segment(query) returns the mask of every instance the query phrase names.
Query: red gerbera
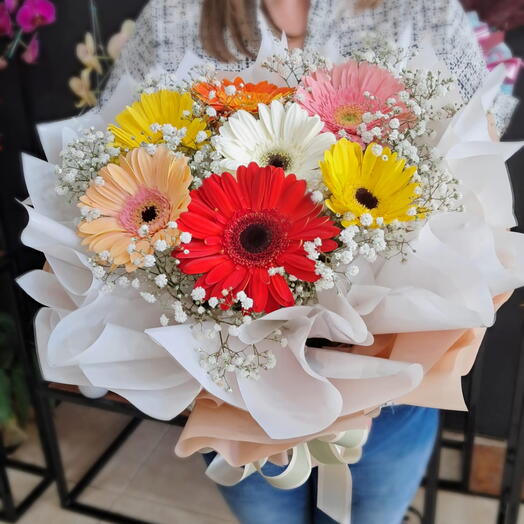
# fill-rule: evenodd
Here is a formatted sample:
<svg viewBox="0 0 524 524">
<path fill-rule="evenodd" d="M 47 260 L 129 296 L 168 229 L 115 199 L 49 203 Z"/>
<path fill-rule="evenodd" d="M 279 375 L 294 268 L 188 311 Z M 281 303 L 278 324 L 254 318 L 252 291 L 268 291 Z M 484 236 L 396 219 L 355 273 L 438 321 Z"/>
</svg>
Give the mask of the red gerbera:
<svg viewBox="0 0 524 524">
<path fill-rule="evenodd" d="M 254 301 L 254 312 L 268 312 L 294 304 L 294 298 L 284 276 L 267 270 L 283 267 L 285 272 L 307 282 L 315 282 L 320 278 L 315 272 L 315 262 L 307 257 L 302 243 L 319 238 L 323 241 L 320 250 L 327 252 L 337 248 L 337 243 L 332 239 L 340 231 L 327 216 L 321 214 L 322 206 L 313 202 L 307 190 L 305 180 L 298 180 L 294 174 L 286 175 L 282 169 L 271 166 L 261 167 L 252 162 L 248 167 L 240 166 L 235 177 L 231 174 L 213 175 L 205 180 L 200 188 L 191 192 L 191 201 L 187 212 L 183 213 L 178 221 L 179 230 L 191 233 L 192 241 L 184 246 L 184 251 L 176 250 L 172 255 L 180 260 L 180 270 L 187 274 L 202 274 L 194 286 L 206 289 L 206 299 L 213 297 L 220 299 L 224 298 L 222 291 L 227 289 L 229 301 L 241 290 Z"/>
</svg>

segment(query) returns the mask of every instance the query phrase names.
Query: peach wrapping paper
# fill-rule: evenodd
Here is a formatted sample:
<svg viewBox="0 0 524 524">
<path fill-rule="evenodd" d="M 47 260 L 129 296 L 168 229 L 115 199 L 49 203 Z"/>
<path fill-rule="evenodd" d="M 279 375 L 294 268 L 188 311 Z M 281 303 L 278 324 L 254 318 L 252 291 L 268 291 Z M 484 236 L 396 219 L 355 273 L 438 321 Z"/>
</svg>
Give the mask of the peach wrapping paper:
<svg viewBox="0 0 524 524">
<path fill-rule="evenodd" d="M 467 409 L 462 394 L 460 378 L 468 373 L 474 361 L 485 332 L 483 327 L 473 329 L 412 333 L 406 333 L 394 335 L 384 335 L 372 346 L 368 348 L 359 347 L 357 351 L 361 354 L 374 354 L 379 357 L 390 358 L 400 361 L 418 362 L 424 367 L 425 375 L 420 385 L 411 392 L 401 398 L 396 402 L 406 404 L 443 409 L 462 410 Z M 374 352 L 380 350 L 378 354 Z"/>
<path fill-rule="evenodd" d="M 467 375 L 474 364 L 478 351 L 486 330 L 485 328 L 472 328 L 472 329 L 399 334 L 395 335 L 380 335 L 372 347 L 360 347 L 357 352 L 368 355 L 370 351 L 376 356 L 382 356 L 400 361 L 420 363 L 424 368 L 424 378 L 420 385 L 412 391 L 399 399 L 398 403 L 452 410 L 467 410 L 461 387 L 461 377 Z M 497 310 L 509 299 L 512 293 L 495 296 L 493 301 Z M 377 348 L 381 348 L 377 354 Z"/>
<path fill-rule="evenodd" d="M 443 409 L 467 410 L 461 387 L 461 378 L 470 371 L 485 333 L 485 327 L 473 329 L 379 335 L 372 346 L 360 346 L 351 349 L 356 353 L 408 362 L 422 363 L 425 373 L 422 383 L 410 393 L 399 399 L 398 403 Z M 269 457 L 270 461 L 282 465 L 287 463 L 287 451 L 299 443 L 321 436 L 353 429 L 364 429 L 370 426 L 373 417 L 362 412 L 340 418 L 326 430 L 303 439 L 272 440 L 246 411 L 228 405 L 207 392 L 199 395 L 174 450 L 179 457 L 186 457 L 203 450 L 210 449 L 219 452 L 230 465 L 237 467 Z M 510 298 L 511 292 L 494 298 L 495 308 L 499 308 Z"/>
<path fill-rule="evenodd" d="M 280 440 L 271 439 L 249 414 L 248 412 L 234 407 L 225 403 L 208 393 L 204 392 L 197 397 L 196 402 L 175 448 L 176 454 L 181 457 L 186 457 L 203 450 L 211 449 L 220 453 L 230 465 L 237 467 L 269 457 L 272 462 L 283 465 L 287 463 L 287 451 L 305 440 L 304 438 Z M 311 440 L 317 437 L 346 431 L 352 429 L 369 429 L 371 422 L 371 416 L 360 413 L 353 415 L 340 417 L 337 421 L 320 433 L 308 436 L 306 440 Z"/>
</svg>

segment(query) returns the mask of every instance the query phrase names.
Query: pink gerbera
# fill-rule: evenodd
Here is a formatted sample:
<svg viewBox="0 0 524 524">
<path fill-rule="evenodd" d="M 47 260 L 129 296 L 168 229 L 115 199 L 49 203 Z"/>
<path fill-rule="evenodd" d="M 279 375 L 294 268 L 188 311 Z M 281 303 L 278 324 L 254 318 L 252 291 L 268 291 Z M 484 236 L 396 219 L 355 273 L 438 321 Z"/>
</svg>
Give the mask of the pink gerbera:
<svg viewBox="0 0 524 524">
<path fill-rule="evenodd" d="M 318 115 L 324 123 L 324 131 L 330 131 L 336 134 L 343 131 L 354 141 L 362 143 L 361 134 L 358 130 L 359 125 L 364 124 L 368 130 L 378 127 L 382 128 L 387 119 L 374 119 L 370 121 L 364 115 L 368 113 L 373 114 L 379 111 L 399 120 L 400 126 L 404 126 L 411 116 L 406 107 L 399 99 L 399 93 L 405 90 L 405 86 L 388 71 L 376 65 L 351 60 L 343 64 L 335 66 L 327 70 L 319 70 L 303 78 L 296 92 L 296 101 L 312 115 Z M 393 114 L 393 106 L 402 108 L 400 114 Z"/>
</svg>

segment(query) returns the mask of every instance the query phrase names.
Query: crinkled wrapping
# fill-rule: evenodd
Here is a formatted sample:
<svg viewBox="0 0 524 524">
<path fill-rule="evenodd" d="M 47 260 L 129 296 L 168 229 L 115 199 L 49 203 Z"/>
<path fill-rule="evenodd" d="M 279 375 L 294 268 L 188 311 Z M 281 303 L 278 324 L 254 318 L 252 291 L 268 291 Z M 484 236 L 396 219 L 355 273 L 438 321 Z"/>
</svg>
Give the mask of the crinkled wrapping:
<svg viewBox="0 0 524 524">
<path fill-rule="evenodd" d="M 53 162 L 59 162 L 59 152 L 87 126 L 102 130 L 127 101 L 131 101 L 136 86 L 125 77 L 108 103 L 100 113 L 92 111 L 80 117 L 40 126 L 39 132 L 49 163 L 24 154 L 23 161 L 25 178 L 32 206 L 26 205 L 29 221 L 22 234 L 23 244 L 45 253 L 47 270 L 33 270 L 18 278 L 18 284 L 33 298 L 44 305 L 35 318 L 35 334 L 38 357 L 43 378 L 47 381 L 110 390 L 120 395 L 146 414 L 159 419 L 170 420 L 182 412 L 195 398 L 202 387 L 182 367 L 144 333 L 147 328 L 158 326 L 161 312 L 157 306 L 148 306 L 134 290 L 119 289 L 109 295 L 101 292 L 102 283 L 94 278 L 88 262 L 88 256 L 76 235 L 74 219 L 78 214 L 78 209 L 56 194 Z"/>
<path fill-rule="evenodd" d="M 262 444 L 277 455 L 289 444 L 353 423 L 360 424 L 366 411 L 387 403 L 405 403 L 451 409 L 465 409 L 459 379 L 470 369 L 485 328 L 491 325 L 503 295 L 524 284 L 524 236 L 509 231 L 515 224 L 512 208 L 512 196 L 505 161 L 521 147 L 521 143 L 495 142 L 490 138 L 486 115 L 506 75 L 502 66 L 495 68 L 477 94 L 452 120 L 438 127 L 434 144 L 450 171 L 460 180 L 466 212 L 432 215 L 412 243 L 413 251 L 404 265 L 397 258 L 369 263 L 359 259 L 360 274 L 351 287 L 343 282 L 334 290 L 320 292 L 318 304 L 280 309 L 242 328 L 234 344 L 256 343 L 271 349 L 277 357 L 277 367 L 262 372 L 259 382 L 229 372 L 230 392 L 216 386 L 201 367 L 196 349 L 203 344 L 189 324 L 159 327 L 160 308 L 145 303 L 134 289 L 120 289 L 106 296 L 89 268 L 88 257 L 75 231 L 76 210 L 55 193 L 54 163 L 59 162 L 59 152 L 87 125 L 102 130 L 132 98 L 136 86 L 126 77 L 103 110 L 39 128 L 48 162 L 24 156 L 24 169 L 32 207 L 28 205 L 29 222 L 21 237 L 25 244 L 44 253 L 52 273 L 36 270 L 21 277 L 18 282 L 29 294 L 44 305 L 35 322 L 38 355 L 45 380 L 104 388 L 118 393 L 147 414 L 160 419 L 170 419 L 180 413 L 204 389 L 220 400 L 213 406 L 199 399 L 177 450 L 183 454 L 201 448 L 208 438 L 237 465 L 260 452 L 252 447 Z M 307 338 L 323 338 L 353 346 L 350 352 L 306 347 Z M 288 341 L 286 349 L 264 338 L 275 329 L 281 329 Z M 264 39 L 260 62 L 274 50 L 270 41 Z M 245 76 L 250 81 L 261 80 L 257 64 Z M 186 72 L 194 65 L 195 57 L 188 57 L 180 67 Z M 246 428 L 245 440 L 234 439 L 239 426 Z M 434 55 L 428 50 L 421 58 L 435 61 Z"/>
<path fill-rule="evenodd" d="M 194 407 L 178 441 L 175 451 L 180 457 L 186 457 L 198 452 L 213 450 L 218 452 L 233 466 L 240 466 L 269 457 L 273 463 L 282 464 L 287 463 L 287 451 L 304 440 L 303 438 L 275 440 L 270 438 L 267 434 L 246 411 L 233 407 L 206 393 L 201 393 L 197 399 Z M 352 429 L 368 429 L 371 423 L 371 416 L 359 414 L 339 418 L 323 431 L 309 437 L 308 439 L 342 432 Z"/>
</svg>

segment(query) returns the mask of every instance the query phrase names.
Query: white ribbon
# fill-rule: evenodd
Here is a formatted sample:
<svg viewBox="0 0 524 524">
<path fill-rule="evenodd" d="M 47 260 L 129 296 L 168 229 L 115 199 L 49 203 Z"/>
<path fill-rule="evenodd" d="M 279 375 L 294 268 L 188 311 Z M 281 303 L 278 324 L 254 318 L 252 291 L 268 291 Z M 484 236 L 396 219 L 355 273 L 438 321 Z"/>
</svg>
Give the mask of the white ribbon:
<svg viewBox="0 0 524 524">
<path fill-rule="evenodd" d="M 318 438 L 308 442 L 299 444 L 291 449 L 291 459 L 283 472 L 276 476 L 268 476 L 261 470 L 268 460 L 267 458 L 239 467 L 232 467 L 221 455 L 217 455 L 207 468 L 206 475 L 218 484 L 225 486 L 234 486 L 257 471 L 271 486 L 281 489 L 294 489 L 304 484 L 310 476 L 313 467 L 318 466 L 318 482 L 317 507 L 334 520 L 340 524 L 351 524 L 352 477 L 349 465 L 360 461 L 362 449 L 369 435 L 369 430 L 351 430 L 344 432 Z"/>
</svg>

